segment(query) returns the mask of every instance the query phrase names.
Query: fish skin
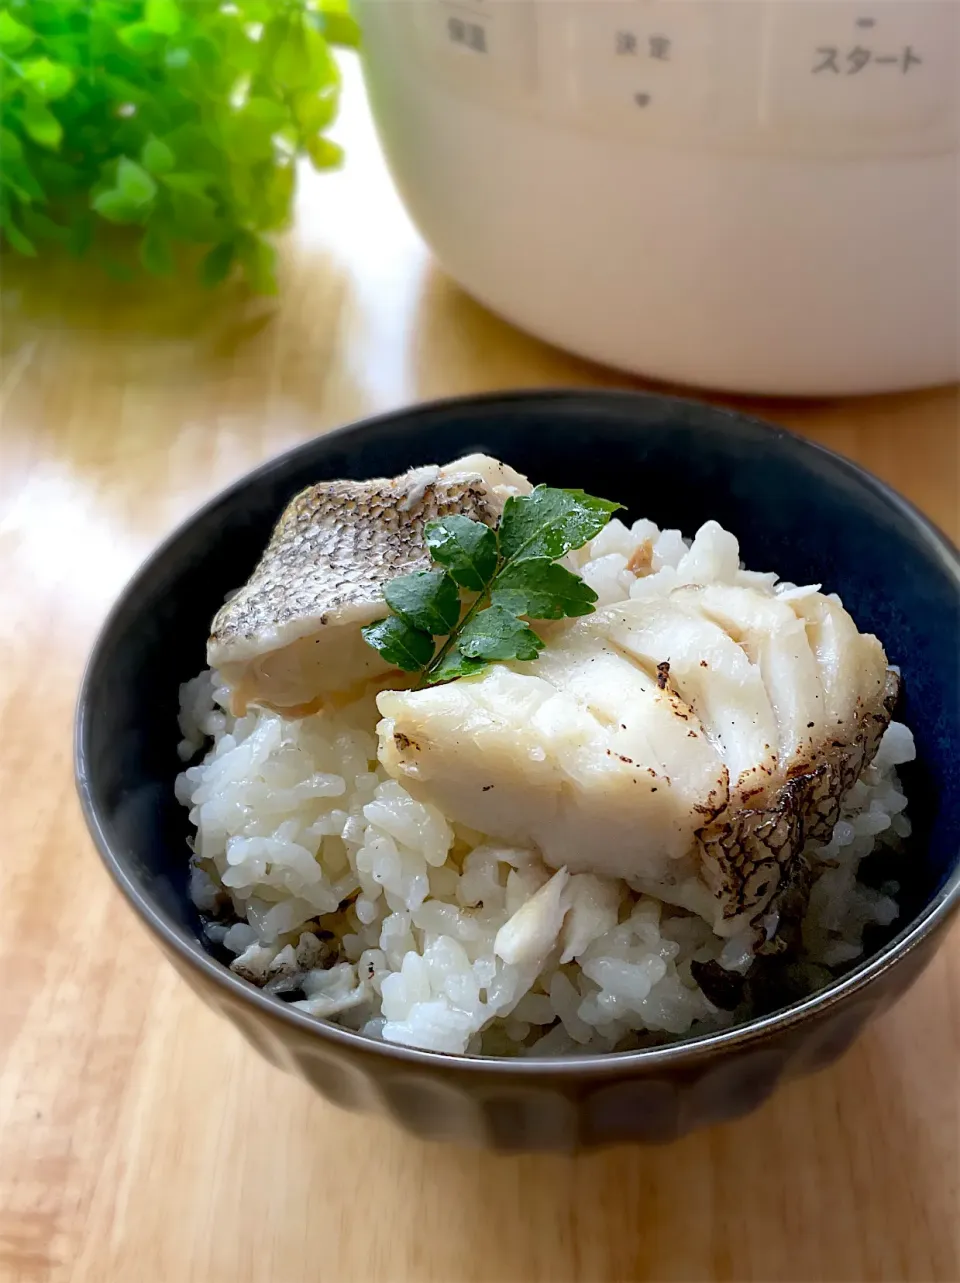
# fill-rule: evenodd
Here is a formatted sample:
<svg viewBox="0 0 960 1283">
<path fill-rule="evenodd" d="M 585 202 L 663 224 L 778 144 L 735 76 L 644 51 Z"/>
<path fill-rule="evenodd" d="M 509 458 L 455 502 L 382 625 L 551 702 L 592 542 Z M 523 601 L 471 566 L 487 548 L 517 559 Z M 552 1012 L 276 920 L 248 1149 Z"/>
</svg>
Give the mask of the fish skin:
<svg viewBox="0 0 960 1283">
<path fill-rule="evenodd" d="M 781 883 L 789 879 L 808 840 L 827 843 L 839 818 L 842 799 L 874 757 L 900 697 L 902 682 L 898 674 L 889 668 L 880 704 L 863 712 L 858 730 L 851 743 L 837 743 L 807 768 L 792 775 L 776 792 L 767 806 L 739 811 L 733 816 L 721 816 L 698 832 L 702 876 L 722 908 L 723 935 L 733 934 L 751 923 L 773 899 Z"/>
<path fill-rule="evenodd" d="M 338 480 L 318 483 L 297 494 L 282 514 L 250 580 L 216 613 L 207 646 L 207 659 L 234 691 L 234 711 L 241 713 L 249 702 L 262 702 L 289 714 L 311 710 L 326 692 L 310 691 L 310 703 L 297 700 L 295 676 L 286 682 L 292 698 L 270 699 L 269 668 L 277 666 L 278 653 L 301 641 L 322 646 L 324 656 L 334 661 L 333 691 L 340 691 L 393 670 L 361 638 L 358 629 L 385 614 L 382 585 L 392 578 L 427 568 L 432 564 L 423 539 L 426 523 L 455 513 L 494 526 L 508 494 L 529 492 L 528 480 L 496 460 L 477 454 L 444 466 L 414 469 L 397 477 L 364 481 Z M 346 626 L 352 627 L 346 657 L 327 654 L 328 642 L 343 647 Z M 309 654 L 315 674 L 323 671 Z"/>
</svg>

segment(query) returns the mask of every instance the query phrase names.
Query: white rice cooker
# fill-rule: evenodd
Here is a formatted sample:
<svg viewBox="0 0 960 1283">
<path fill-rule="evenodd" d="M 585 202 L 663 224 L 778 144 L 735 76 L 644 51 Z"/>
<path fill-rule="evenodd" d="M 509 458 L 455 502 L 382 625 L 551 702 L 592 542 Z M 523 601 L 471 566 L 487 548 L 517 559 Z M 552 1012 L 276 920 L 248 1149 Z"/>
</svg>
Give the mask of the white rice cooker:
<svg viewBox="0 0 960 1283">
<path fill-rule="evenodd" d="M 661 379 L 741 391 L 798 395 L 863 393 L 937 384 L 960 377 L 960 0 L 357 0 L 372 107 L 392 171 L 413 218 L 446 270 L 474 296 L 521 327 L 588 358 Z"/>
</svg>

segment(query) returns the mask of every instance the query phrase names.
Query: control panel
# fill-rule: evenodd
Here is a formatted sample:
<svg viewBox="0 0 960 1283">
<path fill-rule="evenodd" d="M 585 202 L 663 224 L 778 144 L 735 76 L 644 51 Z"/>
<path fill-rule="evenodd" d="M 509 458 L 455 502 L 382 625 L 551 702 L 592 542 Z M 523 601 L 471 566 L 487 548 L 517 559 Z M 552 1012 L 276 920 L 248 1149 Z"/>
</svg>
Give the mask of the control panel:
<svg viewBox="0 0 960 1283">
<path fill-rule="evenodd" d="M 960 0 L 378 0 L 403 9 L 424 74 L 440 79 L 453 90 L 510 110 L 522 110 L 577 127 L 687 145 L 841 156 L 941 153 L 957 148 L 960 126 Z"/>
</svg>

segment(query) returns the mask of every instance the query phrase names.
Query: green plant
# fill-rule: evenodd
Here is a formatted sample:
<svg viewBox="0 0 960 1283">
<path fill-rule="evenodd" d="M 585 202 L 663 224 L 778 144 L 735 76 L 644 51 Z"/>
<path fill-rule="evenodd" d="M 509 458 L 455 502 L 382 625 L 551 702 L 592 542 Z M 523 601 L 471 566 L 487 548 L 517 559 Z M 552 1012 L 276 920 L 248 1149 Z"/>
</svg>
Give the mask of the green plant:
<svg viewBox="0 0 960 1283">
<path fill-rule="evenodd" d="M 425 524 L 425 539 L 431 558 L 441 569 L 420 571 L 385 582 L 383 595 L 392 614 L 361 629 L 364 639 L 392 665 L 419 674 L 422 686 L 479 673 L 496 660 L 534 660 L 545 644 L 526 620 L 554 620 L 591 614 L 598 595 L 578 576 L 558 563 L 560 558 L 594 538 L 622 505 L 575 491 L 539 486 L 528 495 L 508 497 L 496 529 L 457 514 Z"/>
<path fill-rule="evenodd" d="M 0 5 L 0 235 L 12 249 L 28 257 L 55 243 L 78 255 L 94 250 L 113 273 L 125 275 L 139 262 L 149 273 L 171 273 L 180 251 L 202 247 L 201 278 L 214 285 L 240 264 L 255 290 L 274 289 L 274 249 L 265 235 L 288 223 L 294 190 L 296 158 L 306 153 L 316 168 L 334 167 L 342 158 L 338 147 L 322 135 L 336 115 L 340 81 L 330 44 L 356 44 L 357 30 L 343 0 L 8 0 Z M 108 234 L 118 224 L 132 230 L 126 237 Z"/>
</svg>

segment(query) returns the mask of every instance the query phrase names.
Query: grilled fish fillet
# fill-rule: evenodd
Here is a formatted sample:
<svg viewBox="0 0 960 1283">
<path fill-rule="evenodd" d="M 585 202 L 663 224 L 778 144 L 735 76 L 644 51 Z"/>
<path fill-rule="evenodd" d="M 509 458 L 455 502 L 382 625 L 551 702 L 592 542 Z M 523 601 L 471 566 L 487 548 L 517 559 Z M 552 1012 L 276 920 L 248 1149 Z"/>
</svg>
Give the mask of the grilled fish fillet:
<svg viewBox="0 0 960 1283">
<path fill-rule="evenodd" d="M 813 588 L 779 594 L 747 586 L 680 587 L 662 598 L 637 598 L 572 623 L 551 626 L 549 644 L 533 664 L 494 666 L 482 675 L 427 690 L 380 692 L 380 761 L 415 797 L 435 803 L 447 816 L 512 844 L 536 844 L 549 866 L 613 876 L 705 916 L 720 935 L 735 935 L 760 915 L 809 838 L 826 839 L 838 818 L 840 801 L 875 752 L 896 700 L 898 684 L 875 637 L 860 634 L 842 606 Z"/>
<path fill-rule="evenodd" d="M 256 569 L 247 584 L 221 608 L 213 622 L 206 659 L 231 689 L 232 711 L 241 715 L 250 703 L 261 703 L 289 715 L 303 715 L 339 698 L 348 699 L 368 681 L 394 671 L 361 637 L 360 628 L 386 613 L 381 589 L 384 581 L 430 566 L 423 536 L 425 522 L 456 513 L 494 526 L 509 495 L 530 493 L 528 479 L 496 460 L 477 453 L 444 466 L 416 468 L 395 478 L 364 481 L 339 480 L 319 483 L 297 495 L 286 508 Z"/>
</svg>

